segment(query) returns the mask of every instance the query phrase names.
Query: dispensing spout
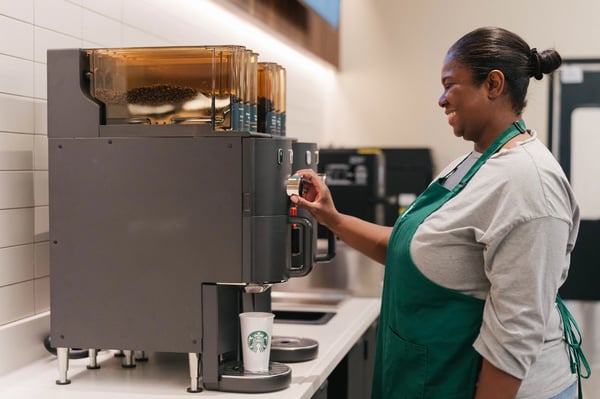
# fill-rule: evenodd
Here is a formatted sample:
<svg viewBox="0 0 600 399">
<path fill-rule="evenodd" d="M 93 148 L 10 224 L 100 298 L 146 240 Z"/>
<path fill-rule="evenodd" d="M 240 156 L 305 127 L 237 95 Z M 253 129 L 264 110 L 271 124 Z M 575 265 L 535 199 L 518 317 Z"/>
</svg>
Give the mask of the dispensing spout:
<svg viewBox="0 0 600 399">
<path fill-rule="evenodd" d="M 269 289 L 271 288 L 272 284 L 248 284 L 244 286 L 244 289 L 245 293 L 252 294 L 257 294 L 265 292 Z"/>
</svg>

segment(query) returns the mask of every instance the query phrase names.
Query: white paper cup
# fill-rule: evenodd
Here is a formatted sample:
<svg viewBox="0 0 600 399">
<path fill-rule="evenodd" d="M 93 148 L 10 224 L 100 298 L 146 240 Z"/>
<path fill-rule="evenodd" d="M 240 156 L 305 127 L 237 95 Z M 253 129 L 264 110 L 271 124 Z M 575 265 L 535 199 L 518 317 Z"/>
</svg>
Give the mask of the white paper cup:
<svg viewBox="0 0 600 399">
<path fill-rule="evenodd" d="M 251 372 L 268 372 L 269 368 L 269 363 L 274 315 L 272 313 L 260 312 L 246 312 L 240 314 L 241 336 L 243 363 L 244 370 Z"/>
</svg>

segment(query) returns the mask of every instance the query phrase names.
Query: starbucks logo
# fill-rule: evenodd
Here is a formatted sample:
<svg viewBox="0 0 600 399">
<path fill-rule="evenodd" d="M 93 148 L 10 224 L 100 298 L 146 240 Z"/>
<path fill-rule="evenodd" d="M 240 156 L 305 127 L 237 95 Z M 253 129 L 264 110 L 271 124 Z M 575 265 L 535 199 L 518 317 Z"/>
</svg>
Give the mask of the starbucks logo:
<svg viewBox="0 0 600 399">
<path fill-rule="evenodd" d="M 247 344 L 250 350 L 254 352 L 264 352 L 267 348 L 269 337 L 267 333 L 263 331 L 258 330 L 250 333 L 247 338 Z"/>
</svg>

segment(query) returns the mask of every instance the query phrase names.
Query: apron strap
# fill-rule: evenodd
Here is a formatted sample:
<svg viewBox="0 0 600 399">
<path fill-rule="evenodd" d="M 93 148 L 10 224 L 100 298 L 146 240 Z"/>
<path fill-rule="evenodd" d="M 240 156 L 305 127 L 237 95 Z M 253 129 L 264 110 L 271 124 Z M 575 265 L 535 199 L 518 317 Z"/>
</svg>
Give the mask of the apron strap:
<svg viewBox="0 0 600 399">
<path fill-rule="evenodd" d="M 569 355 L 571 370 L 572 374 L 577 374 L 578 382 L 579 399 L 583 399 L 581 383 L 581 378 L 586 379 L 590 377 L 591 373 L 589 364 L 581 348 L 582 340 L 581 334 L 578 326 L 574 318 L 567 308 L 561 298 L 557 294 L 556 303 L 563 323 L 564 335 L 564 339 L 567 345 Z M 585 370 L 585 374 L 582 374 L 581 365 Z"/>
<path fill-rule="evenodd" d="M 463 188 L 484 163 L 495 153 L 499 150 L 509 141 L 516 136 L 526 132 L 525 124 L 523 120 L 517 120 L 512 124 L 492 142 L 492 144 L 488 147 L 471 167 L 456 186 L 451 190 L 454 195 L 461 191 Z"/>
</svg>

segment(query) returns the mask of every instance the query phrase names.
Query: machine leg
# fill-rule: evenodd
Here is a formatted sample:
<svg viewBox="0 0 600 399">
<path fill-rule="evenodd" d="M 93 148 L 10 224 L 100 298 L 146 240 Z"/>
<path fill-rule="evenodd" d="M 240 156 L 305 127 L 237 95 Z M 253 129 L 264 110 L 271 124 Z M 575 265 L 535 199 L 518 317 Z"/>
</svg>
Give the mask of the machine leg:
<svg viewBox="0 0 600 399">
<path fill-rule="evenodd" d="M 201 392 L 202 388 L 199 385 L 199 381 L 200 373 L 199 375 L 200 365 L 200 354 L 196 353 L 188 353 L 189 366 L 190 376 L 190 386 L 187 390 L 188 392 L 193 393 Z"/>
<path fill-rule="evenodd" d="M 87 369 L 99 369 L 100 367 L 97 362 L 97 358 L 98 350 L 96 349 L 89 349 L 88 352 L 89 362 L 87 366 Z"/>
<path fill-rule="evenodd" d="M 58 367 L 59 379 L 55 381 L 57 385 L 65 385 L 70 384 L 71 381 L 67 378 L 67 374 L 69 365 L 69 348 L 61 347 L 57 347 L 57 353 Z"/>
<path fill-rule="evenodd" d="M 124 358 L 123 356 L 122 367 L 125 368 L 134 368 L 136 367 L 134 355 L 134 351 L 132 350 L 123 350 Z"/>
<path fill-rule="evenodd" d="M 148 357 L 145 355 L 145 351 L 141 350 L 142 351 L 135 351 L 135 358 L 136 362 L 144 362 L 148 361 Z"/>
</svg>

